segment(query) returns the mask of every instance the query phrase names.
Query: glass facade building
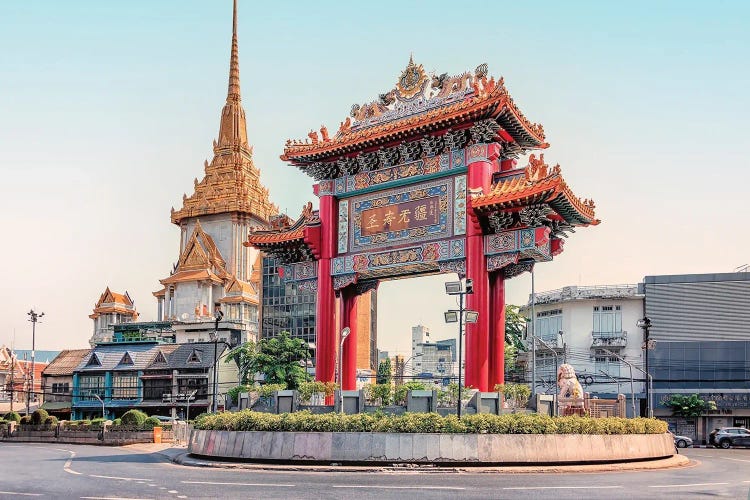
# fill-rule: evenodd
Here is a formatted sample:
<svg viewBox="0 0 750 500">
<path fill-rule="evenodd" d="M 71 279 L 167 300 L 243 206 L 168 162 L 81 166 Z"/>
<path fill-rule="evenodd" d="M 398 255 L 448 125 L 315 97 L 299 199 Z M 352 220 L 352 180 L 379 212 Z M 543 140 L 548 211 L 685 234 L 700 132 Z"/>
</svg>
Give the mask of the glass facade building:
<svg viewBox="0 0 750 500">
<path fill-rule="evenodd" d="M 262 260 L 261 330 L 261 338 L 272 338 L 284 331 L 288 331 L 293 338 L 299 338 L 311 344 L 315 344 L 316 293 L 299 293 L 293 284 L 285 282 L 278 272 L 277 260 L 273 257 L 264 256 Z"/>
</svg>

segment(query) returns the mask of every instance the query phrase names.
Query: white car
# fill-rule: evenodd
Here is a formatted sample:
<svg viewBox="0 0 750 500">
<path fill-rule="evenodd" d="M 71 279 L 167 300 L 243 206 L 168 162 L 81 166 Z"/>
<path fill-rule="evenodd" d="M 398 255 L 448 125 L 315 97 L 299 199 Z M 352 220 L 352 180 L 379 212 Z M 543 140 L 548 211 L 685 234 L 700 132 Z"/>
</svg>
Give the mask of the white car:
<svg viewBox="0 0 750 500">
<path fill-rule="evenodd" d="M 674 439 L 675 446 L 678 448 L 682 448 L 691 447 L 693 446 L 693 441 L 690 437 L 684 436 L 673 435 Z"/>
</svg>

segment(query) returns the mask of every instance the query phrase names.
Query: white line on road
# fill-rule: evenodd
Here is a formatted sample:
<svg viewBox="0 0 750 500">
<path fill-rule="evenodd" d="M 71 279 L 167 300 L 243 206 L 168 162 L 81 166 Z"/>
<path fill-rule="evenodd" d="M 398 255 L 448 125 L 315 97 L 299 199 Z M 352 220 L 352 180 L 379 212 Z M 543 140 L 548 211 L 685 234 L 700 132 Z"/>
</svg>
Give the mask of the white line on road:
<svg viewBox="0 0 750 500">
<path fill-rule="evenodd" d="M 153 500 L 155 499 L 142 498 L 138 498 L 116 497 L 80 497 L 81 499 L 96 500 Z"/>
<path fill-rule="evenodd" d="M 589 485 L 587 486 L 540 486 L 536 487 L 532 486 L 528 487 L 503 487 L 502 490 L 538 490 L 561 489 L 613 489 L 622 488 L 624 487 L 619 485 L 607 486 L 593 486 Z"/>
<path fill-rule="evenodd" d="M 682 484 L 660 485 L 650 485 L 649 488 L 661 488 L 684 487 L 707 486 L 726 485 L 729 483 L 723 482 L 719 482 L 715 483 L 702 483 Z"/>
<path fill-rule="evenodd" d="M 359 488 L 382 489 L 414 489 L 437 490 L 464 490 L 467 488 L 461 487 L 451 487 L 429 486 L 388 486 L 354 485 L 333 485 L 332 488 Z"/>
<path fill-rule="evenodd" d="M 71 474 L 77 475 L 81 475 L 82 473 L 75 471 L 70 468 L 72 463 L 72 461 L 76 454 L 72 451 L 68 450 L 58 449 L 60 451 L 65 451 L 69 453 L 71 455 L 65 463 L 63 467 L 64 471 Z"/>
<path fill-rule="evenodd" d="M 186 484 L 193 484 L 216 485 L 224 485 L 247 486 L 264 486 L 287 487 L 295 487 L 295 484 L 285 484 L 263 483 L 251 483 L 229 482 L 222 482 L 200 481 L 181 481 L 181 483 Z"/>
<path fill-rule="evenodd" d="M 43 496 L 43 494 L 37 493 L 32 493 L 16 492 L 0 491 L 0 494 L 6 495 L 23 496 Z"/>
<path fill-rule="evenodd" d="M 111 479 L 129 481 L 143 481 L 145 482 L 150 481 L 154 481 L 150 479 L 137 478 L 117 477 L 113 476 L 95 475 L 91 474 L 90 477 L 106 479 Z"/>
</svg>

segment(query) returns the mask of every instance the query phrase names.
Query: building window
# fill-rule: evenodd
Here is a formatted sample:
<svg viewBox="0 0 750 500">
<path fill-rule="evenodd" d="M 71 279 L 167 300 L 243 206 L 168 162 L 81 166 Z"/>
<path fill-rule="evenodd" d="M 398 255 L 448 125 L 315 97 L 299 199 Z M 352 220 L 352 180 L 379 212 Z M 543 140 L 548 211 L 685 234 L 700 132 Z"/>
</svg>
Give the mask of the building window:
<svg viewBox="0 0 750 500">
<path fill-rule="evenodd" d="M 534 335 L 546 342 L 556 342 L 558 337 L 558 333 L 562 331 L 562 309 L 555 309 L 553 310 L 537 312 L 536 317 L 537 316 Z"/>
<path fill-rule="evenodd" d="M 164 377 L 166 378 L 150 379 L 143 379 L 143 400 L 153 400 L 162 401 L 165 394 L 171 394 L 172 390 L 172 383 L 171 379 Z"/>
<path fill-rule="evenodd" d="M 593 334 L 594 338 L 603 338 L 621 336 L 622 332 L 622 315 L 621 306 L 617 305 L 606 305 L 602 306 L 593 306 Z"/>
<path fill-rule="evenodd" d="M 113 378 L 113 382 L 112 399 L 125 399 L 130 400 L 138 398 L 138 380 L 136 374 L 125 373 L 127 374 L 115 374 Z"/>
<path fill-rule="evenodd" d="M 617 357 L 608 355 L 604 350 L 596 349 L 594 357 L 594 366 L 596 374 L 601 374 L 603 372 L 614 378 L 620 377 L 621 362 Z"/>
<path fill-rule="evenodd" d="M 96 401 L 95 394 L 102 398 L 104 397 L 104 375 L 88 375 L 79 377 L 79 389 L 78 394 L 81 400 L 86 401 Z"/>
<path fill-rule="evenodd" d="M 53 383 L 52 386 L 52 393 L 55 394 L 66 394 L 70 392 L 70 386 L 68 382 L 64 383 Z"/>
</svg>

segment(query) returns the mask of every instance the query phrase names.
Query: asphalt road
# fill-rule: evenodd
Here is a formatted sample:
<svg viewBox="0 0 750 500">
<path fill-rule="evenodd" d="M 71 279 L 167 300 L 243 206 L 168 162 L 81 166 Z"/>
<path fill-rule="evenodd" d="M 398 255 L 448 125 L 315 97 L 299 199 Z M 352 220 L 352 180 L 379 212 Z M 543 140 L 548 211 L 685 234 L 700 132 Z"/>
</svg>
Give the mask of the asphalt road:
<svg viewBox="0 0 750 500">
<path fill-rule="evenodd" d="M 464 498 L 491 499 L 497 498 L 556 499 L 604 498 L 608 499 L 669 497 L 683 499 L 713 497 L 749 500 L 750 482 L 750 450 L 689 449 L 680 451 L 697 462 L 688 467 L 668 470 L 592 473 L 513 474 L 397 471 L 384 473 L 362 472 L 323 473 L 319 472 L 261 471 L 189 467 L 172 464 L 159 454 L 134 451 L 130 449 L 91 446 L 0 443 L 0 498 L 145 499 L 208 498 L 288 499 L 292 498 L 343 499 L 347 500 L 425 498 L 447 499 Z"/>
</svg>

